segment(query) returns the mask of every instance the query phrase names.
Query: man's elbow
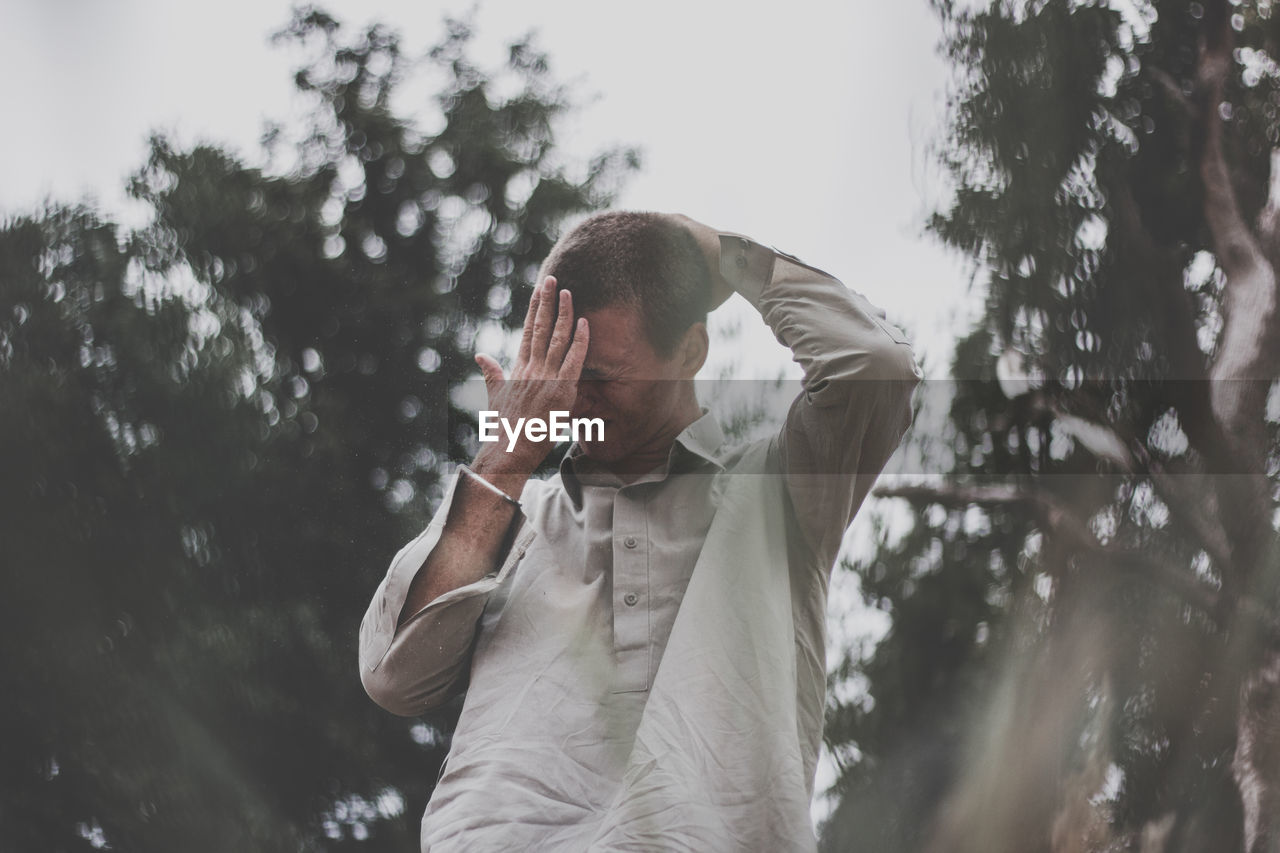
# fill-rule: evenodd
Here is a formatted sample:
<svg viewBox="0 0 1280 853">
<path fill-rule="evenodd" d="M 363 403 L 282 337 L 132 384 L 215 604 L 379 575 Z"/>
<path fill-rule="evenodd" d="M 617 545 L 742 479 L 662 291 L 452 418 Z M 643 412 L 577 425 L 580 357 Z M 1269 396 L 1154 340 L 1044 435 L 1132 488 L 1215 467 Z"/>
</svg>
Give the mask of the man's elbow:
<svg viewBox="0 0 1280 853">
<path fill-rule="evenodd" d="M 900 385 L 908 394 L 921 380 L 923 375 L 909 344 L 897 342 L 887 338 L 883 341 L 865 348 L 851 351 L 834 360 L 829 367 L 830 379 L 846 382 L 872 381 Z"/>
<path fill-rule="evenodd" d="M 418 716 L 428 709 L 415 701 L 403 687 L 393 679 L 387 677 L 383 668 L 371 670 L 361 667 L 361 680 L 366 693 L 377 705 L 395 715 L 406 717 Z"/>
<path fill-rule="evenodd" d="M 880 369 L 885 388 L 899 412 L 900 426 L 898 433 L 900 440 L 905 434 L 913 419 L 913 397 L 916 386 L 922 381 L 923 373 L 909 344 L 895 342 L 892 349 L 883 354 Z"/>
<path fill-rule="evenodd" d="M 916 359 L 912 346 L 905 341 L 887 340 L 870 352 L 873 363 L 872 371 L 878 379 L 905 382 L 912 388 L 922 380 L 923 373 Z"/>
<path fill-rule="evenodd" d="M 456 666 L 424 676 L 415 672 L 414 676 L 408 676 L 390 661 L 385 659 L 375 668 L 361 665 L 360 674 L 362 684 L 367 694 L 377 705 L 398 716 L 409 717 L 419 716 L 444 704 L 456 693 L 464 667 Z"/>
</svg>

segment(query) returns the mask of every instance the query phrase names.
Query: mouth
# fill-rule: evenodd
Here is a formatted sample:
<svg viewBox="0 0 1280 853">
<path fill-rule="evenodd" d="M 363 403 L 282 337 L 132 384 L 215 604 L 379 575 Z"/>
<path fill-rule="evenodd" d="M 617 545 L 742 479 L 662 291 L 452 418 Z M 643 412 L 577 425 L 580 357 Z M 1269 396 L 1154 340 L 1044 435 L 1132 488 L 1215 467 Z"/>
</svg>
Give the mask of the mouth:
<svg viewBox="0 0 1280 853">
<path fill-rule="evenodd" d="M 615 421 L 611 418 L 601 418 L 602 427 L 599 431 L 599 438 L 597 438 L 594 430 L 587 430 L 585 435 L 578 442 L 585 446 L 600 446 L 611 437 L 612 431 L 612 426 Z"/>
</svg>

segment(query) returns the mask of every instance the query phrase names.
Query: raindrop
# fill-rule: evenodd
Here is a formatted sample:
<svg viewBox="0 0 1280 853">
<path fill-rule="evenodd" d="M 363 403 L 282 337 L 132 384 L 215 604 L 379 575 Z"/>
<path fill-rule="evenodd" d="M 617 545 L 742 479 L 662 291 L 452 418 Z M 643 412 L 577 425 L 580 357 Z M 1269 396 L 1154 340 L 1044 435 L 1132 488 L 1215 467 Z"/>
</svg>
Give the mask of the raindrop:
<svg viewBox="0 0 1280 853">
<path fill-rule="evenodd" d="M 511 293 L 510 288 L 502 285 L 498 285 L 491 288 L 489 292 L 487 301 L 489 309 L 493 312 L 501 312 L 510 305 Z"/>
<path fill-rule="evenodd" d="M 328 259 L 335 259 L 342 255 L 345 250 L 346 244 L 344 239 L 339 234 L 333 234 L 326 238 L 323 245 L 323 254 Z"/>
<path fill-rule="evenodd" d="M 446 151 L 440 148 L 433 148 L 427 158 L 428 167 L 437 178 L 443 180 L 451 177 L 456 169 L 456 164 L 452 156 Z"/>
<path fill-rule="evenodd" d="M 391 486 L 386 495 L 386 500 L 389 506 L 393 510 L 398 510 L 410 501 L 414 496 L 416 491 L 411 483 L 404 479 L 397 479 Z"/>
<path fill-rule="evenodd" d="M 362 249 L 364 253 L 369 260 L 375 263 L 379 263 L 385 260 L 387 252 L 387 245 L 378 235 L 371 233 L 364 238 L 362 245 Z"/>
<path fill-rule="evenodd" d="M 407 396 L 400 402 L 400 416 L 402 420 L 406 422 L 414 420 L 421 414 L 423 407 L 422 401 L 414 396 Z"/>
<path fill-rule="evenodd" d="M 423 211 L 418 204 L 412 201 L 407 201 L 400 207 L 396 225 L 397 232 L 403 237 L 410 237 L 419 230 L 424 223 Z"/>
<path fill-rule="evenodd" d="M 417 362 L 419 369 L 426 373 L 433 373 L 438 369 L 441 363 L 441 359 L 439 354 L 435 349 L 428 347 L 424 347 L 419 351 Z"/>
<path fill-rule="evenodd" d="M 515 174 L 508 182 L 505 188 L 505 196 L 508 209 L 517 210 L 524 206 L 532 195 L 540 180 L 539 175 L 534 170 L 525 170 Z"/>
</svg>

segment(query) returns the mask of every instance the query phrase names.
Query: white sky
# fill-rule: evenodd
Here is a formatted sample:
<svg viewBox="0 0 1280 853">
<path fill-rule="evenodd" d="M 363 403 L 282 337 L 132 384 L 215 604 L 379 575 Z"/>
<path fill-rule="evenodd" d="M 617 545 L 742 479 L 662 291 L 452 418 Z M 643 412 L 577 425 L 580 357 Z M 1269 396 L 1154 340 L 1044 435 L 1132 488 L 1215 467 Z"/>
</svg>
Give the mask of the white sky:
<svg viewBox="0 0 1280 853">
<path fill-rule="evenodd" d="M 797 0 L 766 6 L 696 0 L 658 0 L 626 4 L 581 0 L 488 0 L 476 9 L 477 59 L 491 67 L 503 60 L 503 45 L 534 28 L 559 80 L 578 82 L 579 95 L 597 97 L 562 127 L 562 146 L 582 156 L 614 143 L 641 147 L 645 164 L 619 198 L 619 206 L 683 212 L 716 227 L 746 233 L 831 272 L 885 310 L 908 333 L 929 377 L 944 377 L 954 339 L 972 310 L 964 264 L 922 234 L 922 222 L 943 194 L 929 146 L 938 138 L 947 68 L 934 52 L 940 29 L 922 0 Z M 0 0 L 0 79 L 6 79 L 8 126 L 0 131 L 0 217 L 29 209 L 46 197 L 67 202 L 89 193 L 111 212 L 125 213 L 124 178 L 142 163 L 150 130 L 175 131 L 180 142 L 214 141 L 256 161 L 263 121 L 291 116 L 293 56 L 269 45 L 267 36 L 289 20 L 288 0 L 226 0 L 215 4 L 168 0 Z M 466 2 L 423 3 L 406 0 L 331 0 L 323 7 L 352 26 L 380 20 L 401 30 L 407 52 L 415 55 L 439 39 L 443 14 L 465 15 Z M 737 361 L 737 376 L 772 375 L 790 359 L 740 299 L 718 319 L 722 327 L 740 321 L 745 338 L 718 358 Z M 856 581 L 839 572 L 832 590 L 833 644 L 884 629 L 857 612 Z M 846 541 L 867 544 L 865 511 Z M 832 779 L 830 762 L 824 762 L 818 790 Z"/>
<path fill-rule="evenodd" d="M 939 196 L 939 174 L 927 147 L 936 138 L 947 68 L 934 52 L 939 28 L 923 2 L 792 0 L 763 14 L 745 5 L 684 0 L 623 4 L 582 0 L 488 0 L 477 8 L 478 56 L 483 61 L 500 62 L 504 44 L 534 28 L 559 80 L 577 81 L 579 94 L 595 98 L 561 129 L 565 148 L 584 155 L 610 144 L 637 145 L 644 152 L 644 169 L 626 185 L 619 206 L 684 212 L 711 225 L 752 235 L 843 278 L 909 331 L 930 377 L 942 376 L 954 334 L 952 314 L 968 304 L 963 264 L 920 233 L 924 218 Z M 292 57 L 266 39 L 290 18 L 285 0 L 225 0 L 218 5 L 142 0 L 1 0 L 0 73 L 7 80 L 9 127 L 0 133 L 0 214 L 19 212 L 47 196 L 66 201 L 89 193 L 112 211 L 124 207 L 123 180 L 143 160 L 149 130 L 176 131 L 181 141 L 217 141 L 254 160 L 263 121 L 292 115 Z M 440 36 L 443 14 L 462 15 L 472 6 L 464 2 L 425 3 L 406 0 L 333 0 L 324 7 L 349 25 L 379 20 L 398 28 L 410 53 L 423 50 Z M 741 375 L 772 372 L 785 357 L 758 323 L 748 321 Z"/>
</svg>

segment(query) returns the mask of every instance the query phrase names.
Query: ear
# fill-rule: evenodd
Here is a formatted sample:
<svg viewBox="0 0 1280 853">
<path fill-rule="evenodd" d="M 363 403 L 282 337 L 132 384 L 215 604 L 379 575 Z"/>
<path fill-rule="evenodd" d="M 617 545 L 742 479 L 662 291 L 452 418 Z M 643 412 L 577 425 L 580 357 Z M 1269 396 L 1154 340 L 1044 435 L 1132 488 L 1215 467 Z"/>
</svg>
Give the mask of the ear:
<svg viewBox="0 0 1280 853">
<path fill-rule="evenodd" d="M 693 378 L 705 362 L 709 347 L 709 339 L 706 324 L 702 322 L 696 322 L 685 332 L 677 351 L 677 357 L 680 362 L 680 373 L 683 378 Z"/>
</svg>

